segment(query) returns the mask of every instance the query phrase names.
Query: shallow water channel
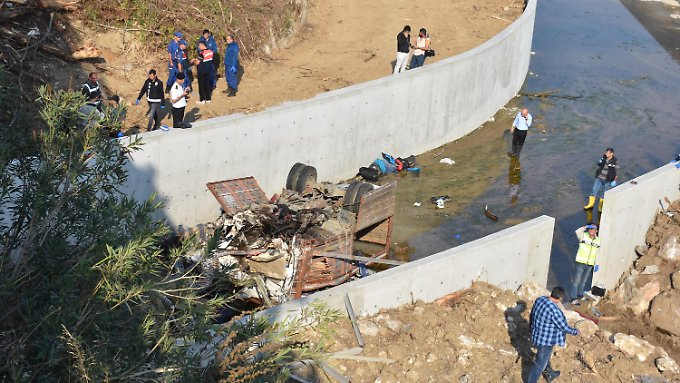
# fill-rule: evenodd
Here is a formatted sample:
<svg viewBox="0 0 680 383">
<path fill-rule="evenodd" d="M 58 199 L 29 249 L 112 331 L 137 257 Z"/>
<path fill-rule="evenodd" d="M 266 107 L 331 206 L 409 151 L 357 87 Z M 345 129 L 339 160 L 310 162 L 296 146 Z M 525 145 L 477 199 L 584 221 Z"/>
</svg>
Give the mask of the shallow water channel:
<svg viewBox="0 0 680 383">
<path fill-rule="evenodd" d="M 462 139 L 418 156 L 418 163 L 422 170 L 419 177 L 409 174 L 399 177 L 394 236 L 396 258 L 404 260 L 421 258 L 545 214 L 556 218 L 548 286 L 567 285 L 571 277 L 572 261 L 577 245 L 573 231 L 590 219 L 582 208 L 591 188 L 597 161 L 608 146 L 614 147 L 620 164 L 619 179 L 621 183 L 660 166 L 673 159 L 680 148 L 677 140 L 680 123 L 680 67 L 669 52 L 676 53 L 672 41 L 663 41 L 669 51 L 665 50 L 619 0 L 541 0 L 538 4 L 535 26 L 530 71 L 520 96 L 514 99 L 489 122 Z M 507 156 L 510 124 L 519 107 L 528 107 L 535 120 L 517 164 Z M 451 199 L 442 210 L 430 203 L 430 197 L 447 194 Z M 673 22 L 666 8 L 662 8 L 657 15 L 644 14 L 648 19 L 667 17 L 666 23 Z M 483 213 L 485 204 L 499 218 L 498 222 L 490 221 Z M 440 164 L 439 160 L 445 157 L 453 158 L 455 165 Z M 391 153 L 397 156 L 406 156 L 412 153 Z M 526 96 L 539 93 L 546 97 Z M 414 202 L 422 202 L 420 207 L 413 206 Z"/>
</svg>

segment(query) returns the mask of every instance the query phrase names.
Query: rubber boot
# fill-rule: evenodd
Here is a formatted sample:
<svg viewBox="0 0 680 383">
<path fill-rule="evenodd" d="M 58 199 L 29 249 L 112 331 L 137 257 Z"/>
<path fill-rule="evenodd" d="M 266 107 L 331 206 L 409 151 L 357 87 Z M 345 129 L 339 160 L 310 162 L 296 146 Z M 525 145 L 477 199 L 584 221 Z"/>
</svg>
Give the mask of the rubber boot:
<svg viewBox="0 0 680 383">
<path fill-rule="evenodd" d="M 604 202 L 603 198 L 600 198 L 599 201 L 598 208 L 598 212 L 602 212 L 603 206 L 603 202 Z"/>
<path fill-rule="evenodd" d="M 587 205 L 583 206 L 584 210 L 587 210 L 592 209 L 595 203 L 596 197 L 591 195 L 589 197 Z"/>
</svg>

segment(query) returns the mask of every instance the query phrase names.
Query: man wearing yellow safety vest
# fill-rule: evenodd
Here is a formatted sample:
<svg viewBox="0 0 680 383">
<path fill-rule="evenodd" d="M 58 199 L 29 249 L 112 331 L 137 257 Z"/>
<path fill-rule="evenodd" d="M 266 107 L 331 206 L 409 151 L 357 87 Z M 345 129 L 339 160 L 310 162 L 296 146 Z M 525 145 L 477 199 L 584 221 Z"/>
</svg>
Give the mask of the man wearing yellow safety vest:
<svg viewBox="0 0 680 383">
<path fill-rule="evenodd" d="M 572 305 L 579 305 L 579 299 L 583 297 L 586 282 L 591 272 L 595 266 L 600 247 L 600 239 L 597 234 L 599 228 L 594 223 L 581 227 L 575 231 L 576 235 L 579 240 L 579 246 L 575 260 L 575 268 L 573 282 L 571 291 Z"/>
</svg>

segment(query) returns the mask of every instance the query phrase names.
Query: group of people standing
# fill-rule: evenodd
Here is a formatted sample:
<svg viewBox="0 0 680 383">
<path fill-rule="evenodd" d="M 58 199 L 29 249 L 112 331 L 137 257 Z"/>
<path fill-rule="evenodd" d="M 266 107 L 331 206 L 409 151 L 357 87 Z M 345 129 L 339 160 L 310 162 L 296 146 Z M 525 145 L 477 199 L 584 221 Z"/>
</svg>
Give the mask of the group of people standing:
<svg viewBox="0 0 680 383">
<path fill-rule="evenodd" d="M 395 74 L 403 72 L 409 69 L 412 69 L 423 66 L 427 56 L 432 55 L 434 51 L 430 48 L 431 40 L 425 28 L 420 29 L 414 45 L 411 40 L 411 27 L 407 24 L 397 36 L 397 55 L 393 73 Z M 408 59 L 411 54 L 410 65 Z"/>
<path fill-rule="evenodd" d="M 183 121 L 188 97 L 193 90 L 192 84 L 194 79 L 193 66 L 197 66 L 196 75 L 198 84 L 199 98 L 195 104 L 202 105 L 211 102 L 213 91 L 217 88 L 218 70 L 220 62 L 220 56 L 217 44 L 211 32 L 206 29 L 198 40 L 196 46 L 197 57 L 189 60 L 188 45 L 180 31 L 176 31 L 167 47 L 168 61 L 168 79 L 163 89 L 163 83 L 158 77 L 155 69 L 150 70 L 135 102 L 136 106 L 145 94 L 149 108 L 147 130 L 151 131 L 159 128 L 161 119 L 160 110 L 164 108 L 164 91 L 169 94 L 169 99 L 172 105 L 173 127 L 178 128 L 186 128 L 191 126 Z M 234 35 L 228 35 L 226 39 L 227 45 L 225 49 L 224 60 L 225 74 L 227 85 L 227 97 L 235 97 L 238 89 L 238 65 L 239 48 L 234 39 Z"/>
<path fill-rule="evenodd" d="M 597 163 L 593 186 L 587 204 L 583 207 L 586 211 L 588 224 L 578 228 L 575 232 L 578 243 L 578 248 L 574 261 L 574 271 L 571 285 L 568 292 L 562 287 L 555 287 L 549 296 L 540 297 L 534 303 L 530 317 L 531 333 L 531 340 L 537 350 L 528 379 L 528 383 L 536 383 L 542 375 L 547 382 L 553 382 L 561 373 L 551 368 L 550 361 L 554 346 L 558 345 L 565 346 L 565 334 L 578 335 L 578 330 L 568 325 L 565 317 L 558 305 L 564 299 L 570 300 L 572 306 L 580 306 L 587 289 L 587 282 L 593 272 L 598 269 L 597 260 L 601 246 L 600 238 L 598 234 L 599 228 L 597 224 L 592 222 L 592 210 L 599 198 L 598 211 L 602 212 L 604 200 L 604 193 L 616 185 L 618 178 L 617 170 L 618 166 L 613 147 L 608 147 Z M 508 154 L 514 160 L 518 159 L 533 119 L 527 108 L 523 108 L 515 117 L 510 129 L 512 136 L 512 149 Z"/>
</svg>

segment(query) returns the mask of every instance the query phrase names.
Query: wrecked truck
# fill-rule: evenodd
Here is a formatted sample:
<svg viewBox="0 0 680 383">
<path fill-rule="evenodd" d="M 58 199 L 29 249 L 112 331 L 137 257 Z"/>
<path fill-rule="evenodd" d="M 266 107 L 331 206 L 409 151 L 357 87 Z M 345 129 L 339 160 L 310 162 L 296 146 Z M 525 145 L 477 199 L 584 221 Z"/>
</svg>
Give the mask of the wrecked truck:
<svg viewBox="0 0 680 383">
<path fill-rule="evenodd" d="M 222 207 L 223 214 L 215 224 L 214 235 L 205 245 L 211 247 L 193 261 L 200 263 L 203 288 L 208 289 L 223 276 L 235 287 L 235 298 L 269 306 L 284 302 L 293 297 L 298 298 L 305 293 L 341 284 L 376 262 L 395 266 L 401 262 L 386 259 L 389 254 L 395 205 L 396 181 L 380 186 L 357 180 L 344 184 L 318 183 L 316 168 L 298 162 L 291 168 L 286 181 L 286 188 L 269 199 L 253 177 L 248 177 L 207 183 L 208 188 Z"/>
</svg>

